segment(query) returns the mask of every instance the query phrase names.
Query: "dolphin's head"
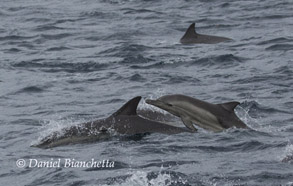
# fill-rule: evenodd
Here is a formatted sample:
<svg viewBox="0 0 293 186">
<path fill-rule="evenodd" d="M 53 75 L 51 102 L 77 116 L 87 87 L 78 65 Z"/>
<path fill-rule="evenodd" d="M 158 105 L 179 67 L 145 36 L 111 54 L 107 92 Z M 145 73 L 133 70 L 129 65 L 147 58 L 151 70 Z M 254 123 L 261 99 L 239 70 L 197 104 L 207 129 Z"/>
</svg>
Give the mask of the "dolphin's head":
<svg viewBox="0 0 293 186">
<path fill-rule="evenodd" d="M 184 100 L 185 97 L 181 95 L 167 95 L 161 97 L 156 100 L 153 100 L 147 99 L 146 102 L 147 103 L 160 108 L 182 119 L 183 122 L 185 126 L 193 132 L 194 132 L 198 130 L 193 126 L 192 122 L 188 116 L 186 115 L 186 111 L 181 107 L 182 105 L 180 102 L 180 100 Z"/>
<path fill-rule="evenodd" d="M 165 96 L 163 96 L 156 100 L 147 99 L 146 102 L 147 103 L 151 105 L 155 106 L 169 112 L 170 113 L 176 116 L 179 116 L 178 110 L 174 107 L 173 102 L 174 101 L 165 98 Z"/>
</svg>

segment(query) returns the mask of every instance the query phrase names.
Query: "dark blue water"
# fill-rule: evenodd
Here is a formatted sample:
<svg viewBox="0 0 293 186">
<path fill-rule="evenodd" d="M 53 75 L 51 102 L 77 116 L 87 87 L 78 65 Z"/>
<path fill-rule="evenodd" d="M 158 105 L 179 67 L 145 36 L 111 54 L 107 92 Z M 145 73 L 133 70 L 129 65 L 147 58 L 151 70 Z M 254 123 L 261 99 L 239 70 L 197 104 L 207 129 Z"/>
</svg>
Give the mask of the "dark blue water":
<svg viewBox="0 0 293 186">
<path fill-rule="evenodd" d="M 293 34 L 293 4 L 291 0 L 277 1 L 269 0 L 247 1 L 153 1 L 93 0 L 85 1 L 77 0 L 69 1 L 51 0 L 23 1 L 1 0 L 0 5 L 0 159 L 0 185 L 76 185 L 248 185 L 293 185 L 293 161 L 282 162 L 283 158 L 293 156 Z M 138 140 L 124 140 L 117 138 L 95 143 L 70 145 L 46 150 L 30 147 L 46 135 L 61 128 L 96 119 L 106 117 L 114 112 L 132 97 L 141 95 L 145 98 L 157 98 L 163 95 L 180 93 L 213 103 L 236 101 L 242 102 L 236 109 L 238 116 L 254 130 L 232 129 L 217 133 L 201 130 L 196 134 L 182 134 L 174 135 L 152 134 Z M 63 161 L 67 158 L 83 161 L 108 159 L 115 162 L 115 168 L 45 168 L 29 167 L 19 168 L 15 165 L 18 159 L 43 161 L 58 160 Z M 196 22 L 196 29 L 198 33 L 222 36 L 232 38 L 232 42 L 209 45 L 180 45 L 179 40 L 191 22 Z M 153 109 L 142 101 L 139 107 Z"/>
</svg>

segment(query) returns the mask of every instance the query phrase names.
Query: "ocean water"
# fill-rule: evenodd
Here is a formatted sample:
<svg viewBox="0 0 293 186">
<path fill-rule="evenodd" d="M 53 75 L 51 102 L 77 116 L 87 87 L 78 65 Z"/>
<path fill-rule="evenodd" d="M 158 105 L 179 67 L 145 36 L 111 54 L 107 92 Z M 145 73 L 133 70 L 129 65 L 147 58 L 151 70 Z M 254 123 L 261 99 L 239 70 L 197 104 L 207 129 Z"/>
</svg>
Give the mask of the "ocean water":
<svg viewBox="0 0 293 186">
<path fill-rule="evenodd" d="M 83 0 L 62 1 L 29 0 L 25 1 L 1 0 L 0 5 L 0 178 L 0 185 L 14 186 L 57 185 L 68 186 L 91 185 L 261 185 L 293 185 L 293 161 L 281 161 L 293 156 L 293 17 L 293 4 L 292 0 L 222 1 L 199 1 L 103 0 Z M 218 133 L 201 130 L 195 134 L 182 134 L 172 135 L 154 134 L 148 135 L 139 140 L 124 140 L 114 137 L 108 140 L 94 143 L 70 145 L 47 149 L 41 149 L 30 147 L 52 131 L 80 123 L 106 117 L 113 113 L 132 97 L 141 96 L 145 99 L 139 104 L 139 109 L 156 109 L 143 102 L 147 98 L 157 98 L 163 95 L 176 93 L 183 94 L 213 103 L 236 101 L 242 103 L 236 109 L 237 115 L 253 130 L 231 129 Z M 234 40 L 230 42 L 216 44 L 182 45 L 178 41 L 192 22 L 196 22 L 197 33 L 228 37 Z M 108 160 L 115 163 L 113 167 L 64 167 L 66 160 L 74 162 Z M 62 162 L 59 167 L 34 166 L 36 162 Z"/>
</svg>

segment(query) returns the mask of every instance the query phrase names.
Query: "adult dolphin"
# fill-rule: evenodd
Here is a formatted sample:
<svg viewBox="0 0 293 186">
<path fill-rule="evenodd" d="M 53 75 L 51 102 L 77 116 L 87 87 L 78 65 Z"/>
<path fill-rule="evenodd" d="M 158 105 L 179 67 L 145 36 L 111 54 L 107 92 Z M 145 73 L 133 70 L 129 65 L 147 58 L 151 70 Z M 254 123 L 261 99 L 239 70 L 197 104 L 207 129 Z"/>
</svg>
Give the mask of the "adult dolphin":
<svg viewBox="0 0 293 186">
<path fill-rule="evenodd" d="M 219 132 L 223 130 L 231 127 L 242 128 L 248 128 L 236 115 L 234 112 L 235 107 L 241 103 L 237 102 L 231 102 L 219 104 L 214 104 L 203 101 L 190 97 L 183 95 L 169 95 L 163 96 L 157 99 L 158 100 L 153 100 L 147 99 L 146 103 L 156 106 L 162 109 L 167 111 L 172 114 L 181 118 L 183 122 L 187 127 L 193 131 L 197 130 L 193 125 L 193 123 L 204 129 Z"/>
<path fill-rule="evenodd" d="M 137 106 L 141 99 L 140 96 L 132 99 L 125 104 L 117 111 L 113 114 L 107 118 L 91 122 L 81 124 L 67 128 L 65 128 L 61 131 L 55 132 L 41 140 L 39 144 L 32 146 L 43 148 L 49 148 L 72 143 L 79 143 L 83 142 L 96 141 L 101 139 L 108 138 L 112 135 L 117 133 L 124 135 L 132 135 L 152 133 L 175 134 L 185 132 L 193 132 L 186 128 L 177 127 L 144 118 L 137 115 Z"/>
<path fill-rule="evenodd" d="M 195 28 L 195 23 L 192 23 L 187 30 L 183 36 L 180 40 L 181 43 L 184 44 L 214 44 L 231 40 L 233 40 L 229 38 L 216 36 L 206 35 L 196 33 Z"/>
</svg>

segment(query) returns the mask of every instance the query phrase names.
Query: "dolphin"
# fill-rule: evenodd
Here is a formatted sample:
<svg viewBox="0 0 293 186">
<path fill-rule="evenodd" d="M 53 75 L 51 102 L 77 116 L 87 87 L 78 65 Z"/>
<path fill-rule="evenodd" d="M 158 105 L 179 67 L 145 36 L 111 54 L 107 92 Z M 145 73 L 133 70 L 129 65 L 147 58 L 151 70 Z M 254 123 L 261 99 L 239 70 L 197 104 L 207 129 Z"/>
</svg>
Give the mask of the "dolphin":
<svg viewBox="0 0 293 186">
<path fill-rule="evenodd" d="M 203 101 L 190 97 L 183 95 L 169 95 L 163 96 L 155 100 L 147 99 L 146 103 L 156 106 L 162 109 L 167 111 L 172 114 L 181 118 L 186 127 L 194 131 L 198 130 L 192 125 L 195 124 L 204 129 L 209 130 L 216 132 L 219 132 L 231 127 L 242 128 L 248 128 L 236 115 L 234 112 L 235 107 L 241 103 L 237 102 L 231 102 L 219 104 L 214 104 Z"/>
<path fill-rule="evenodd" d="M 229 38 L 216 36 L 206 35 L 196 33 L 195 28 L 195 23 L 192 23 L 187 30 L 183 36 L 180 40 L 181 43 L 184 44 L 214 44 L 231 40 L 233 40 Z"/>
<path fill-rule="evenodd" d="M 60 131 L 55 132 L 41 140 L 39 144 L 33 146 L 33 147 L 46 148 L 50 148 L 62 145 L 78 143 L 96 141 L 108 138 L 116 134 L 127 135 L 142 135 L 151 133 L 174 134 L 185 132 L 193 133 L 189 129 L 180 127 L 173 126 L 159 122 L 148 119 L 137 115 L 137 107 L 142 97 L 139 96 L 132 99 L 125 104 L 117 111 L 111 115 L 107 118 L 81 124 L 67 128 L 65 128 Z M 154 115 L 154 113 L 151 114 Z"/>
</svg>

